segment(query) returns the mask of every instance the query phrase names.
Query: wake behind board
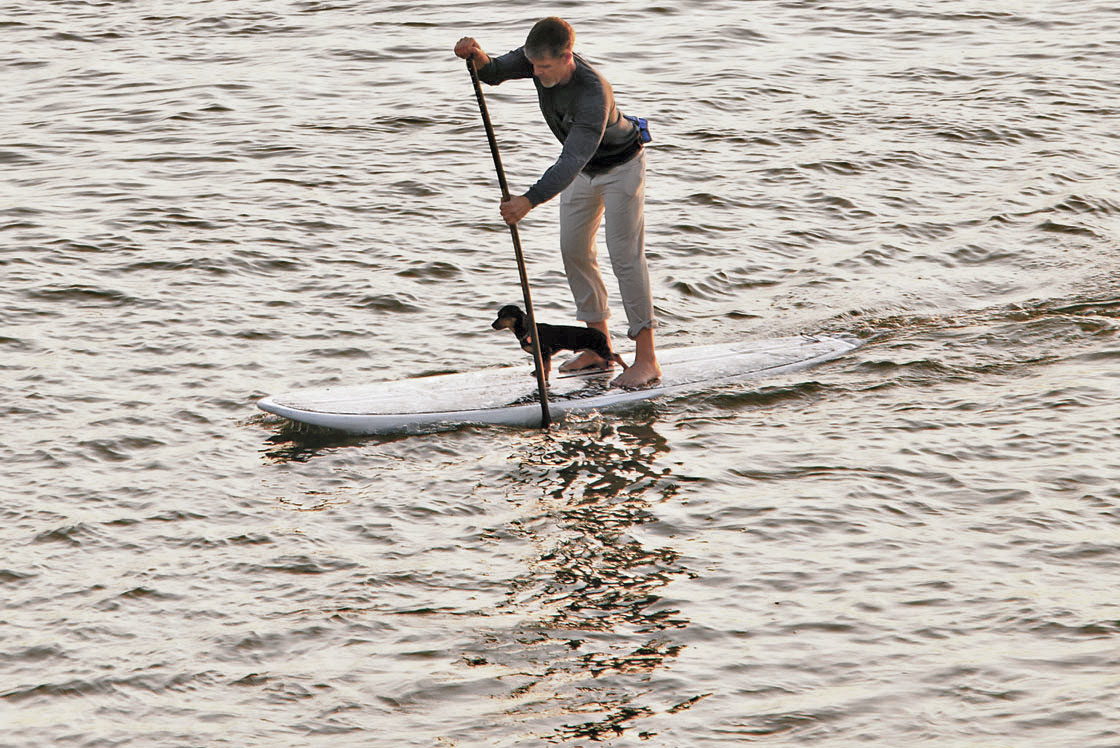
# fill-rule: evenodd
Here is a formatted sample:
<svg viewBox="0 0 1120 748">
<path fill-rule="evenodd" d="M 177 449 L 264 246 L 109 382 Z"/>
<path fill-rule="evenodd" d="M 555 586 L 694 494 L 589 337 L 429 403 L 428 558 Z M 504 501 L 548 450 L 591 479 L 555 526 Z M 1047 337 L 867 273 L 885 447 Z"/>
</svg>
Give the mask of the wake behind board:
<svg viewBox="0 0 1120 748">
<path fill-rule="evenodd" d="M 541 418 L 536 379 L 528 368 L 516 366 L 368 384 L 303 390 L 267 397 L 257 403 L 261 409 L 296 422 L 358 434 L 398 433 L 467 424 L 494 424 L 520 426 L 539 426 Z M 663 376 L 656 385 L 632 391 L 609 386 L 618 369 L 565 375 L 554 370 L 549 385 L 549 407 L 554 420 L 567 412 L 609 408 L 674 393 L 701 390 L 733 382 L 777 374 L 806 367 L 837 357 L 859 346 L 855 337 L 836 335 L 819 335 L 663 349 L 657 353 Z"/>
</svg>

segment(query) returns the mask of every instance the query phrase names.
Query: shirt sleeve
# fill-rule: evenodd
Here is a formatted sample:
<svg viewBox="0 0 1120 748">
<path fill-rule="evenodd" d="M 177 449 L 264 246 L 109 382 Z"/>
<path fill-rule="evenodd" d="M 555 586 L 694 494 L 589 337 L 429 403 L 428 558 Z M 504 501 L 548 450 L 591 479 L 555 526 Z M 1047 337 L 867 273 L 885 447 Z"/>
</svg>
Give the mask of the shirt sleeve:
<svg viewBox="0 0 1120 748">
<path fill-rule="evenodd" d="M 523 48 L 518 48 L 498 57 L 491 57 L 488 64 L 478 69 L 477 74 L 481 81 L 490 85 L 497 85 L 506 80 L 521 78 L 531 78 L 533 71 L 532 65 L 524 53 Z"/>
<path fill-rule="evenodd" d="M 561 152 L 558 158 L 525 194 L 531 203 L 536 206 L 553 198 L 567 187 L 584 168 L 595 154 L 603 138 L 608 114 L 606 97 L 602 89 L 597 87 L 584 94 L 574 115 L 572 124 L 564 140 Z"/>
</svg>

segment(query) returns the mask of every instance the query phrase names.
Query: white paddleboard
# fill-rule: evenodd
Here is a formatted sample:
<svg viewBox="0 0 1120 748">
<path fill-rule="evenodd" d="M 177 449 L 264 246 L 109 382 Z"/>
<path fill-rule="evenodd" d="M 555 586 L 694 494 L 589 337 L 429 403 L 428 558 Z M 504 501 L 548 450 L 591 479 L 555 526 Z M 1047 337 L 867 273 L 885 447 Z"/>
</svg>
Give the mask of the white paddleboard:
<svg viewBox="0 0 1120 748">
<path fill-rule="evenodd" d="M 261 409 L 296 422 L 353 433 L 370 434 L 421 431 L 466 424 L 494 424 L 535 427 L 542 421 L 536 379 L 530 367 L 503 367 L 395 381 L 304 390 L 266 397 L 257 403 Z M 659 382 L 647 388 L 628 390 L 610 387 L 610 381 L 618 375 L 619 369 L 589 373 L 561 374 L 554 369 L 549 386 L 549 408 L 554 420 L 567 412 L 609 408 L 682 391 L 694 391 L 807 367 L 839 356 L 858 346 L 858 340 L 848 335 L 817 335 L 665 349 L 657 352 L 663 375 Z"/>
</svg>

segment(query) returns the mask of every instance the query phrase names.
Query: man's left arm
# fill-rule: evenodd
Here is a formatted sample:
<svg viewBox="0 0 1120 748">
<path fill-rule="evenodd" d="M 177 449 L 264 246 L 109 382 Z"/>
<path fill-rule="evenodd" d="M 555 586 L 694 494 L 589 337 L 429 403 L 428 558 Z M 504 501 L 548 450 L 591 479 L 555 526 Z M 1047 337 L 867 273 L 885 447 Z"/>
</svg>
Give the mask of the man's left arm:
<svg viewBox="0 0 1120 748">
<path fill-rule="evenodd" d="M 592 158 L 599 146 L 605 131 L 608 112 L 606 98 L 601 90 L 593 90 L 582 98 L 573 120 L 573 124 L 564 141 L 560 156 L 544 173 L 538 181 L 522 196 L 513 197 L 501 204 L 502 217 L 508 223 L 517 223 L 534 207 L 553 198 L 569 185 Z"/>
<path fill-rule="evenodd" d="M 579 116 L 565 139 L 560 156 L 544 173 L 538 181 L 523 195 L 514 197 L 501 203 L 501 214 L 507 224 L 518 223 L 532 208 L 553 198 L 569 185 L 593 157 L 602 139 L 606 120 L 606 110 L 591 106 Z"/>
<path fill-rule="evenodd" d="M 500 208 L 503 219 L 509 224 L 518 223 L 532 208 L 553 198 L 569 185 L 592 158 L 602 138 L 604 128 L 596 128 L 590 124 L 578 123 L 572 127 L 565 139 L 560 156 L 544 173 L 541 177 L 524 195 L 511 197 L 509 201 L 502 201 Z"/>
</svg>

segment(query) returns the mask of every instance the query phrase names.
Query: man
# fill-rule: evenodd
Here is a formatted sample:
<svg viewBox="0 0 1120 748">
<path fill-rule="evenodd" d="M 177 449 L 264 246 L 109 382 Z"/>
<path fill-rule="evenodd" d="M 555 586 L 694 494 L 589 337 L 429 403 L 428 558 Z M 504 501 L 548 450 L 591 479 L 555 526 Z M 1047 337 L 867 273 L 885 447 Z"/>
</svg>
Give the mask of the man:
<svg viewBox="0 0 1120 748">
<path fill-rule="evenodd" d="M 561 251 L 569 284 L 577 307 L 577 318 L 608 335 L 609 306 L 595 251 L 595 235 L 605 214 L 606 243 L 628 318 L 628 336 L 636 342 L 635 362 L 612 382 L 620 387 L 641 387 L 659 379 L 661 372 L 656 356 L 654 336 L 655 319 L 644 247 L 644 190 L 645 156 L 638 128 L 617 110 L 609 83 L 573 50 L 575 33 L 563 19 L 549 17 L 534 24 L 523 46 L 497 58 L 490 58 L 473 38 L 465 37 L 455 45 L 455 55 L 472 61 L 481 81 L 494 85 L 513 78 L 533 78 L 544 120 L 563 145 L 560 156 L 528 191 L 501 203 L 501 216 L 511 226 L 521 220 L 530 210 L 560 194 Z M 560 368 L 564 370 L 610 366 L 610 362 L 586 351 Z"/>
</svg>

